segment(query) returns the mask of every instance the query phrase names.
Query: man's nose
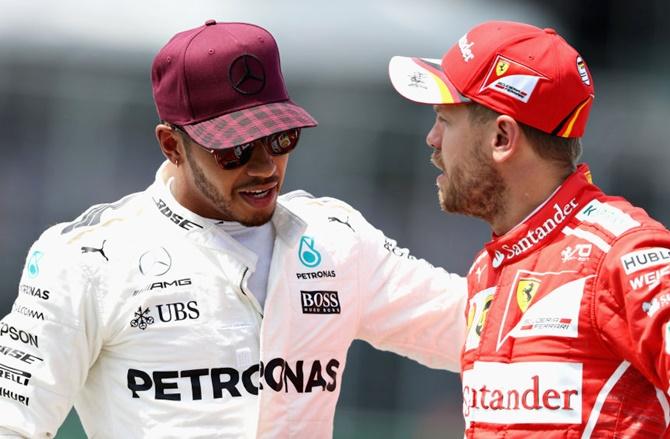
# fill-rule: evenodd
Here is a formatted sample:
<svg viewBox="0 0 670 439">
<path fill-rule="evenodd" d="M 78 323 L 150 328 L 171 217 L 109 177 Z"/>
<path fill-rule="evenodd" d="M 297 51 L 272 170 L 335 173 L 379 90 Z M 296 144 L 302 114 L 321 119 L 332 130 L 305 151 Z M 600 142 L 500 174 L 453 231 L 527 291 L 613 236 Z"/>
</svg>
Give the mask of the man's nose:
<svg viewBox="0 0 670 439">
<path fill-rule="evenodd" d="M 437 128 L 437 124 L 434 124 L 431 128 L 426 137 L 426 144 L 430 147 L 436 149 L 440 149 L 441 145 L 441 140 L 439 131 Z"/>
<path fill-rule="evenodd" d="M 263 177 L 272 176 L 276 170 L 276 165 L 272 155 L 268 151 L 269 146 L 263 141 L 261 140 L 256 143 L 252 152 L 252 155 L 246 167 L 247 173 L 251 176 L 258 176 Z"/>
</svg>

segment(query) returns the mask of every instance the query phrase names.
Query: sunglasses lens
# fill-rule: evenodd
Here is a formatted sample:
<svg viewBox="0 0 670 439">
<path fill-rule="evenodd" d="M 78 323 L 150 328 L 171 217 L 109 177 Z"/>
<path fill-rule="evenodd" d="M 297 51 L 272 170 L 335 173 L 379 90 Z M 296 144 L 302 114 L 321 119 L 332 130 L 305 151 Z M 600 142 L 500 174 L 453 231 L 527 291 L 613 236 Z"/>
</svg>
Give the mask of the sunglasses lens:
<svg viewBox="0 0 670 439">
<path fill-rule="evenodd" d="M 221 167 L 228 170 L 237 168 L 247 163 L 250 159 L 253 148 L 253 141 L 245 144 L 239 145 L 229 148 L 214 151 L 214 155 L 217 162 Z"/>
<path fill-rule="evenodd" d="M 210 150 L 214 156 L 219 166 L 227 170 L 231 170 L 244 165 L 249 161 L 252 155 L 255 145 L 260 142 L 270 148 L 267 150 L 273 155 L 281 155 L 291 152 L 297 145 L 300 134 L 300 129 L 292 129 L 278 133 L 240 145 L 219 150 Z"/>
<path fill-rule="evenodd" d="M 297 145 L 299 139 L 300 131 L 299 129 L 292 129 L 269 136 L 268 141 L 272 155 L 280 155 L 285 154 L 293 150 Z"/>
</svg>

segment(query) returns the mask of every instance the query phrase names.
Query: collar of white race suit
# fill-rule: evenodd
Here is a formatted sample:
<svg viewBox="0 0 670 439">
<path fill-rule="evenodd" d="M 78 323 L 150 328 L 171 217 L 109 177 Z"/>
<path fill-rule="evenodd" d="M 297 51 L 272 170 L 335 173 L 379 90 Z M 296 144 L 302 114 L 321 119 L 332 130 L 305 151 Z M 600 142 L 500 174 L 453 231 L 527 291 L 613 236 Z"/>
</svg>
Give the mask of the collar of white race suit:
<svg viewBox="0 0 670 439">
<path fill-rule="evenodd" d="M 209 234 L 213 232 L 222 233 L 221 220 L 203 217 L 182 206 L 174 197 L 171 190 L 172 178 L 167 178 L 165 174 L 169 162 L 165 161 L 157 170 L 154 183 L 150 186 L 149 191 L 152 201 L 158 211 L 168 221 L 173 223 L 177 232 L 193 235 Z M 286 205 L 280 196 L 274 215 L 271 220 L 279 237 L 290 244 L 297 240 L 306 227 L 306 222 Z"/>
<path fill-rule="evenodd" d="M 485 246 L 492 261 L 492 267 L 496 269 L 518 260 L 539 249 L 551 241 L 555 235 L 561 231 L 572 217 L 580 211 L 594 198 L 601 192 L 592 182 L 590 170 L 586 164 L 580 164 L 574 173 L 569 176 L 556 191 L 527 218 L 507 233 L 501 236 L 493 235 L 493 239 Z"/>
</svg>

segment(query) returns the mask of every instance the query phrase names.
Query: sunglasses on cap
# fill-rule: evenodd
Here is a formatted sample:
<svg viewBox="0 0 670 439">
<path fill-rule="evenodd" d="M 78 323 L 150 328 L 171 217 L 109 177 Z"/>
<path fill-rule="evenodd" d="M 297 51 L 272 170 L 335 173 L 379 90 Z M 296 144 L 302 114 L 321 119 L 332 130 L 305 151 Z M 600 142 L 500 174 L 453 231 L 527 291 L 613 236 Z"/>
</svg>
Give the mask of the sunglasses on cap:
<svg viewBox="0 0 670 439">
<path fill-rule="evenodd" d="M 275 133 L 252 141 L 231 147 L 222 149 L 210 149 L 196 142 L 195 143 L 213 155 L 218 165 L 225 170 L 230 170 L 238 168 L 248 163 L 253 153 L 255 147 L 260 143 L 270 155 L 275 156 L 283 155 L 289 153 L 297 146 L 301 131 L 299 127 Z M 178 126 L 172 125 L 173 128 L 185 134 L 191 140 L 187 133 Z"/>
</svg>

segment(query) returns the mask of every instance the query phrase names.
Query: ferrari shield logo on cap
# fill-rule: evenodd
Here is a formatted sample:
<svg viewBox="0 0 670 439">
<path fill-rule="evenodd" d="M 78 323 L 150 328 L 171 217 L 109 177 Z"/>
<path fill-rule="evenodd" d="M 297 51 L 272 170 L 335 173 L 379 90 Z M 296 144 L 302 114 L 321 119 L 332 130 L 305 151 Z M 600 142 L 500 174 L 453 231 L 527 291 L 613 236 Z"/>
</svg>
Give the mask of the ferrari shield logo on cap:
<svg viewBox="0 0 670 439">
<path fill-rule="evenodd" d="M 481 88 L 480 92 L 489 89 L 504 94 L 522 102 L 527 103 L 531 97 L 539 81 L 548 79 L 546 77 L 526 66 L 498 55 Z"/>
<path fill-rule="evenodd" d="M 522 312 L 525 312 L 528 308 L 533 298 L 536 294 L 539 286 L 540 285 L 540 281 L 536 279 L 532 279 L 523 279 L 519 280 L 516 291 L 516 296 L 518 305 Z"/>
<path fill-rule="evenodd" d="M 504 59 L 500 59 L 497 64 L 495 69 L 497 77 L 502 75 L 507 71 L 509 67 L 509 63 L 505 60 Z"/>
</svg>

